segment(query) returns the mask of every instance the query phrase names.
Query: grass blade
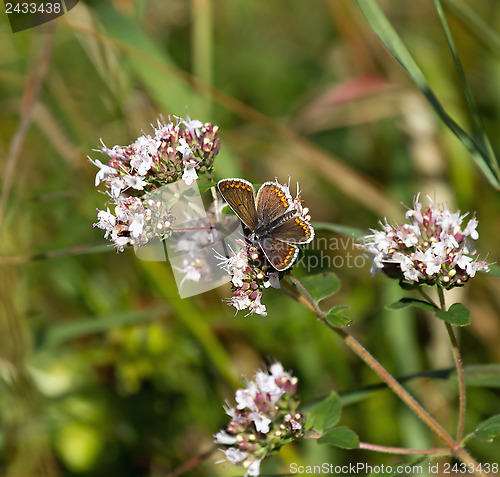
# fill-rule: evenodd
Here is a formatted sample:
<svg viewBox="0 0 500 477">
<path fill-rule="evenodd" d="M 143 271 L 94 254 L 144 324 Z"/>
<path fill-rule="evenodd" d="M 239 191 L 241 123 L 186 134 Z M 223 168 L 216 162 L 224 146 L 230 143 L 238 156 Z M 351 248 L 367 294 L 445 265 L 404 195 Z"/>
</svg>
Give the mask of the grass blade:
<svg viewBox="0 0 500 477">
<path fill-rule="evenodd" d="M 446 111 L 429 85 L 423 73 L 375 0 L 357 0 L 359 6 L 368 23 L 381 42 L 408 73 L 410 77 L 425 96 L 445 125 L 450 129 L 469 151 L 478 166 L 495 189 L 500 189 L 500 181 L 496 168 L 491 166 L 492 162 L 488 154 Z"/>
<path fill-rule="evenodd" d="M 174 61 L 168 54 L 152 37 L 145 33 L 141 26 L 129 18 L 123 15 L 106 2 L 102 2 L 96 6 L 95 11 L 107 34 L 120 45 L 125 47 L 125 59 L 134 74 L 143 85 L 147 92 L 166 114 L 176 114 L 182 116 L 189 105 L 189 115 L 194 118 L 199 118 L 199 111 L 195 107 L 201 103 L 199 95 L 171 70 L 166 76 L 163 70 L 156 65 L 176 66 Z M 141 52 L 147 52 L 146 56 Z"/>
<path fill-rule="evenodd" d="M 478 41 L 482 43 L 484 47 L 488 49 L 497 56 L 500 51 L 500 35 L 485 22 L 475 11 L 460 0 L 445 0 L 446 9 L 450 11 L 455 17 L 465 24 L 466 27 L 474 34 Z"/>
<path fill-rule="evenodd" d="M 443 29 L 450 52 L 452 56 L 455 68 L 463 88 L 464 95 L 471 110 L 473 119 L 482 143 L 488 154 L 489 158 L 489 166 L 491 170 L 495 172 L 496 176 L 500 178 L 500 174 L 497 159 L 490 141 L 487 135 L 469 84 L 466 77 L 459 55 L 445 16 L 442 5 L 440 0 L 434 0 L 435 7 Z"/>
</svg>

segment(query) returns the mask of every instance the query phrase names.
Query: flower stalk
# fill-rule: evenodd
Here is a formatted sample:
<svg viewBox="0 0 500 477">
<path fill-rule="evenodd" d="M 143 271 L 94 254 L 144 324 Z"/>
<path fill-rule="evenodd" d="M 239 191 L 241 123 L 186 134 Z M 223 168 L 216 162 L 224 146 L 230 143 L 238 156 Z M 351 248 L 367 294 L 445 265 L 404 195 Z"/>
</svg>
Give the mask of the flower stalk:
<svg viewBox="0 0 500 477">
<path fill-rule="evenodd" d="M 466 409 L 466 389 L 463 365 L 457 339 L 450 323 L 445 322 L 447 333 L 449 337 L 456 368 L 457 374 L 459 398 L 459 413 L 457 427 L 457 442 L 462 442 L 464 428 Z M 444 290 L 440 287 L 438 287 L 439 305 L 420 287 L 418 290 L 421 295 L 425 298 L 427 302 L 434 306 L 438 310 L 446 311 L 446 306 L 444 294 Z"/>
<path fill-rule="evenodd" d="M 451 344 L 456 367 L 459 390 L 459 412 L 457 428 L 457 441 L 462 442 L 464 428 L 466 408 L 466 393 L 465 380 L 462 360 L 457 340 L 451 324 L 445 322 L 446 328 Z"/>
<path fill-rule="evenodd" d="M 486 477 L 489 475 L 482 470 L 478 462 L 464 449 L 460 447 L 460 443 L 454 440 L 442 427 L 396 380 L 357 340 L 343 329 L 331 325 L 326 318 L 326 314 L 319 306 L 302 284 L 291 272 L 289 275 L 291 281 L 307 301 L 308 307 L 317 317 L 321 321 L 341 338 L 351 350 L 356 353 L 388 386 L 429 428 L 445 443 L 456 457 L 466 464 L 473 464 L 475 471 L 475 475 Z"/>
<path fill-rule="evenodd" d="M 457 339 L 451 324 L 445 321 L 446 328 L 450 341 L 457 373 L 459 396 L 459 411 L 457 429 L 457 442 L 461 442 L 463 437 L 465 419 L 466 409 L 466 391 L 464 371 L 463 368 L 463 364 Z M 438 291 L 441 310 L 446 311 L 446 306 L 443 288 L 438 287 Z"/>
<path fill-rule="evenodd" d="M 449 455 L 450 451 L 446 448 L 420 449 L 411 449 L 379 445 L 374 444 L 370 443 L 360 442 L 359 444 L 359 448 L 376 452 L 380 452 L 384 453 L 400 455 L 430 455 L 441 456 Z"/>
</svg>

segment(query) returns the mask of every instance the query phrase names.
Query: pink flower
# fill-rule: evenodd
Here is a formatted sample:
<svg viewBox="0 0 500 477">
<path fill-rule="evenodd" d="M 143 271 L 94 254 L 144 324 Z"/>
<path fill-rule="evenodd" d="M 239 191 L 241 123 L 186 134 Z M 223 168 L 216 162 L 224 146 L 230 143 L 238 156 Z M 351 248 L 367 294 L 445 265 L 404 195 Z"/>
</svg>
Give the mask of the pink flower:
<svg viewBox="0 0 500 477">
<path fill-rule="evenodd" d="M 248 310 L 247 316 L 250 314 L 258 314 L 262 316 L 267 316 L 266 306 L 261 303 L 263 289 L 270 287 L 279 288 L 279 273 L 271 271 L 267 268 L 260 268 L 265 261 L 262 252 L 255 246 L 244 240 L 240 240 L 241 249 L 233 253 L 230 258 L 218 257 L 220 261 L 220 267 L 224 270 L 231 276 L 232 290 L 233 294 L 232 297 L 226 300 L 229 306 L 234 306 L 237 311 Z"/>
<path fill-rule="evenodd" d="M 243 466 L 247 470 L 245 475 L 258 476 L 260 472 L 260 464 L 266 456 L 277 451 L 281 446 L 290 441 L 301 438 L 304 434 L 304 419 L 301 413 L 296 412 L 299 403 L 294 396 L 297 385 L 297 379 L 283 369 L 282 365 L 277 362 L 270 366 L 269 372 L 259 370 L 251 381 L 247 382 L 247 387 L 236 391 L 236 407 L 226 407 L 226 411 L 231 418 L 227 428 L 214 435 L 214 442 L 222 446 L 221 449 L 225 454 L 226 459 L 229 463 Z"/>
<path fill-rule="evenodd" d="M 431 199 L 429 204 L 424 210 L 417 194 L 414 200 L 414 207 L 405 214 L 410 223 L 392 226 L 387 223 L 382 224 L 383 231 L 372 230 L 373 234 L 364 237 L 359 246 L 371 255 L 373 260 L 372 273 L 382 271 L 391 277 L 409 282 L 432 285 L 436 284 L 444 288 L 461 286 L 478 271 L 490 271 L 485 261 L 481 261 L 469 251 L 469 242 L 479 237 L 477 230 L 478 220 L 474 217 L 469 220 L 466 227 L 462 230 L 462 223 L 467 214 L 461 216 L 460 211 L 453 213 L 442 205 L 436 206 Z"/>
<path fill-rule="evenodd" d="M 117 250 L 122 251 L 125 246 L 142 246 L 157 238 L 162 240 L 170 235 L 173 218 L 161 200 L 149 200 L 163 185 L 182 180 L 189 186 L 198 179 L 199 174 L 210 174 L 213 167 L 213 161 L 219 150 L 218 128 L 210 124 L 204 124 L 196 120 L 176 118 L 174 122 L 164 123 L 159 120 L 152 136 L 144 134 L 127 146 L 115 146 L 110 149 L 103 144 L 98 151 L 108 156 L 108 163 L 88 158 L 99 169 L 96 175 L 95 184 L 105 183 L 109 202 L 115 206 L 114 219 L 110 219 L 111 211 L 107 210 L 106 217 L 100 211 L 95 226 L 106 230 L 105 238 L 112 241 Z"/>
</svg>

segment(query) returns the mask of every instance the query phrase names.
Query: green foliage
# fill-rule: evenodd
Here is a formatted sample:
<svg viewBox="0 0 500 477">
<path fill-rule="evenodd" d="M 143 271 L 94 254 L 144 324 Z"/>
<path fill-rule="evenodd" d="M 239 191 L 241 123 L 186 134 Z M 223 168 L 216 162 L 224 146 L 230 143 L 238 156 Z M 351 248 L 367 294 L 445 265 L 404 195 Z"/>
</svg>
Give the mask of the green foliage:
<svg viewBox="0 0 500 477">
<path fill-rule="evenodd" d="M 131 312 L 125 312 L 114 314 L 109 314 L 103 317 L 85 318 L 81 318 L 69 323 L 66 323 L 53 326 L 46 331 L 43 343 L 43 347 L 49 347 L 61 345 L 93 334 L 97 334 L 109 331 L 115 328 L 154 320 L 169 309 L 166 305 L 154 308 Z"/>
<path fill-rule="evenodd" d="M 396 310 L 405 308 L 410 307 L 414 307 L 419 308 L 425 310 L 431 310 L 431 311 L 435 310 L 435 306 L 427 302 L 422 300 L 405 297 L 390 305 L 385 306 L 389 310 Z"/>
<path fill-rule="evenodd" d="M 213 187 L 217 186 L 215 182 L 206 182 L 208 183 L 203 183 L 199 184 L 199 190 L 201 194 L 202 194 Z"/>
<path fill-rule="evenodd" d="M 359 439 L 357 435 L 349 428 L 344 426 L 340 426 L 326 431 L 318 441 L 321 444 L 326 444 L 345 449 L 353 449 L 359 447 Z"/>
<path fill-rule="evenodd" d="M 445 310 L 436 311 L 436 316 L 442 320 L 454 325 L 459 326 L 465 326 L 470 324 L 470 312 L 463 304 L 459 303 L 454 303 L 448 310 L 444 311 Z"/>
<path fill-rule="evenodd" d="M 222 177 L 243 177 L 258 185 L 277 176 L 281 182 L 300 182 L 301 197 L 313 217 L 317 238 L 350 237 L 342 246 L 325 251 L 315 239 L 305 253 L 325 260 L 318 265 L 299 267 L 306 287 L 321 303 L 332 326 L 344 326 L 420 397 L 424 383 L 452 396 L 457 384 L 451 370 L 430 371 L 435 350 L 448 346 L 425 320 L 401 320 L 408 328 L 394 327 L 394 313 L 386 312 L 387 293 L 385 276 L 369 277 L 369 262 L 349 265 L 348 258 L 362 256 L 351 243 L 382 220 L 401 221 L 397 215 L 418 191 L 475 213 L 480 222 L 478 248 L 493 263 L 499 255 L 498 226 L 500 198 L 484 178 L 496 185 L 495 169 L 457 73 L 432 2 L 385 2 L 391 25 L 378 15 L 377 34 L 387 41 L 422 89 L 431 103 L 420 97 L 406 74 L 376 40 L 354 1 L 310 2 L 295 0 L 284 2 L 149 0 L 137 2 L 81 1 L 70 13 L 52 23 L 12 35 L 4 16 L 0 54 L 0 195 L 5 194 L 5 212 L 0 219 L 0 474 L 7 477 L 50 474 L 54 477 L 163 476 L 213 447 L 212 435 L 228 423 L 222 406 L 241 385 L 241 375 L 251 376 L 268 359 L 277 358 L 299 378 L 297 393 L 304 404 L 339 389 L 343 423 L 355 429 L 363 442 L 415 442 L 414 427 L 398 422 L 405 411 L 364 365 L 307 310 L 279 290 L 268 289 L 263 297 L 268 317 L 236 315 L 222 300 L 231 294 L 228 286 L 181 301 L 168 262 L 141 262 L 130 249 L 121 254 L 106 245 L 102 230 L 93 227 L 97 208 L 105 209 L 107 198 L 93 187 L 96 169 L 86 158 L 104 160 L 96 147 L 131 144 L 160 115 L 188 116 L 219 125 L 222 147 L 216 161 L 213 182 L 199 185 L 202 192 Z M 499 151 L 500 92 L 497 86 L 500 2 L 492 0 L 467 5 L 463 0 L 447 0 L 442 3 L 456 49 L 493 150 Z M 467 400 L 467 430 L 498 411 L 499 366 L 498 362 L 498 265 L 488 274 L 479 274 L 464 287 L 461 299 L 473 312 L 471 331 L 462 329 L 460 339 L 468 389 L 482 398 Z M 287 473 L 290 461 L 350 463 L 354 453 L 308 443 L 288 446 L 268 463 L 275 473 Z M 487 444 L 473 438 L 467 442 L 480 462 L 494 462 L 500 454 L 499 439 Z M 316 419 L 324 430 L 339 423 L 340 405 L 331 395 Z M 434 107 L 472 151 L 484 174 L 472 168 L 467 150 L 450 135 L 447 126 L 432 122 Z M 190 473 L 205 477 L 236 474 L 206 459 Z M 376 466 L 384 457 L 358 449 L 359 459 Z M 396 357 L 394 342 L 405 348 L 409 334 L 416 350 Z M 441 415 L 445 429 L 455 428 L 454 411 Z M 33 96 L 37 103 L 26 129 L 22 125 Z M 364 10 L 377 8 L 373 2 L 359 1 Z M 19 145 L 17 159 L 11 163 L 10 155 Z M 213 10 L 194 12 L 204 4 Z M 36 79 L 43 79 L 37 96 Z"/>
<path fill-rule="evenodd" d="M 369 24 L 387 49 L 403 67 L 417 86 L 426 97 L 435 111 L 445 124 L 457 137 L 469 151 L 476 163 L 494 187 L 500 188 L 498 166 L 497 161 L 491 150 L 486 150 L 473 139 L 447 112 L 430 86 L 423 73 L 398 35 L 374 0 L 358 0 L 358 4 Z M 457 58 L 455 49 L 453 47 L 454 58 Z M 480 122 L 481 130 L 485 129 Z M 451 41 L 448 34 L 447 39 Z"/>
<path fill-rule="evenodd" d="M 474 365 L 469 365 L 465 366 L 464 371 L 465 379 L 468 386 L 500 388 L 500 364 L 488 363 L 490 364 Z"/>
<path fill-rule="evenodd" d="M 344 305 L 337 305 L 328 311 L 325 317 L 329 324 L 333 326 L 344 326 L 348 325 L 351 321 L 349 317 L 344 314 L 344 311 L 348 308 Z"/>
<path fill-rule="evenodd" d="M 493 441 L 493 439 L 500 435 L 500 414 L 488 419 L 477 426 L 474 432 L 474 437 L 481 440 L 488 441 Z"/>
<path fill-rule="evenodd" d="M 308 410 L 307 417 L 307 426 L 317 432 L 321 432 L 334 426 L 339 421 L 342 408 L 338 394 L 332 391 L 329 396 L 318 403 Z"/>
<path fill-rule="evenodd" d="M 322 272 L 322 273 L 305 277 L 301 279 L 301 282 L 316 302 L 318 302 L 338 292 L 340 288 L 340 281 L 336 275 L 332 272 Z"/>
</svg>

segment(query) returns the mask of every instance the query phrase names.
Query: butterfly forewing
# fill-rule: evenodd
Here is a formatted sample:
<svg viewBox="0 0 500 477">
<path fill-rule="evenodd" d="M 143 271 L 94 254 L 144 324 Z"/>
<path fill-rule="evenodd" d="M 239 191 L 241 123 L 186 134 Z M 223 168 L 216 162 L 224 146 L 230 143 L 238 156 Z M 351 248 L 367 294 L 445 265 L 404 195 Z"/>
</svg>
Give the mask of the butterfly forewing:
<svg viewBox="0 0 500 477">
<path fill-rule="evenodd" d="M 279 220 L 285 213 L 291 209 L 293 201 L 290 195 L 283 186 L 275 182 L 265 182 L 258 191 L 256 202 L 257 213 L 259 225 L 265 226 Z"/>
<path fill-rule="evenodd" d="M 226 179 L 219 181 L 217 185 L 220 193 L 223 198 L 242 222 L 253 231 L 257 228 L 258 221 L 255 203 L 255 192 L 252 184 L 242 179 L 238 179 Z"/>
<path fill-rule="evenodd" d="M 283 271 L 289 268 L 294 262 L 297 256 L 299 249 L 293 245 L 285 243 L 278 240 L 275 240 L 270 237 L 265 237 L 259 240 L 259 243 L 267 259 L 276 270 Z"/>
<path fill-rule="evenodd" d="M 291 244 L 305 244 L 311 242 L 314 237 L 314 228 L 305 220 L 300 216 L 295 216 L 273 228 L 269 235 L 274 239 L 282 241 Z"/>
</svg>

